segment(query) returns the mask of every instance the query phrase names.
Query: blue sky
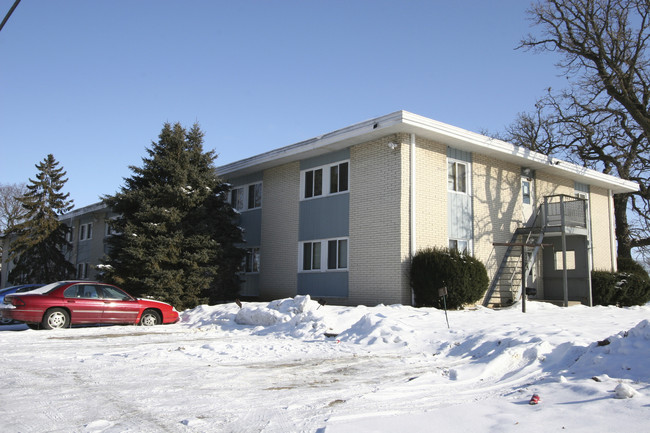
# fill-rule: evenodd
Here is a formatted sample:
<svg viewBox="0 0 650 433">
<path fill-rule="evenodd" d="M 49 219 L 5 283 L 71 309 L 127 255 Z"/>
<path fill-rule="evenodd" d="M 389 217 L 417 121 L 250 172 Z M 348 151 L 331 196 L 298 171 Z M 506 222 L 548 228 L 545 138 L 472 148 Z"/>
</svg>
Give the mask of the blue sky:
<svg viewBox="0 0 650 433">
<path fill-rule="evenodd" d="M 214 164 L 221 165 L 326 133 L 355 123 L 403 109 L 473 131 L 500 131 L 514 120 L 517 113 L 530 110 L 546 88 L 562 86 L 566 79 L 558 76 L 554 57 L 515 49 L 522 37 L 534 30 L 524 14 L 530 3 L 526 0 L 458 1 L 410 0 L 236 1 L 206 0 L 23 0 L 0 34 L 0 184 L 26 182 L 37 174 L 35 166 L 51 152 L 68 173 L 66 188 L 78 208 L 98 201 L 101 195 L 116 193 L 130 174 L 129 165 L 140 166 L 152 141 L 156 141 L 164 122 L 179 122 L 188 128 L 197 121 L 205 133 L 205 150 L 214 149 L 220 155 Z M 0 0 L 2 18 L 15 0 Z"/>
</svg>

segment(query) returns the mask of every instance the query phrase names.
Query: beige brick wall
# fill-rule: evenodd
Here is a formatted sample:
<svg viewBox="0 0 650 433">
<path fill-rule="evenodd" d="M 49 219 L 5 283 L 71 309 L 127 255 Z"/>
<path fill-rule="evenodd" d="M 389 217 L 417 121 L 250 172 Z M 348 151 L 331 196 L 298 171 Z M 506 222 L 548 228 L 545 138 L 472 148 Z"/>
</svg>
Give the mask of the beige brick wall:
<svg viewBox="0 0 650 433">
<path fill-rule="evenodd" d="M 521 170 L 519 166 L 486 156 L 474 153 L 472 161 L 472 180 L 474 224 L 474 255 L 485 264 L 490 278 L 492 278 L 503 258 L 506 247 L 493 247 L 492 242 L 509 242 L 516 228 L 522 224 L 523 220 L 521 202 L 519 195 L 521 187 Z"/>
<path fill-rule="evenodd" d="M 448 247 L 447 186 L 447 146 L 418 137 L 416 137 L 416 180 L 415 184 L 416 194 L 415 204 L 416 238 L 416 251 L 430 247 Z"/>
<path fill-rule="evenodd" d="M 552 176 L 546 173 L 537 172 L 535 183 L 535 197 L 538 206 L 544 203 L 544 196 L 563 194 L 571 196 L 574 196 L 575 188 L 575 183 L 573 180 L 556 176 Z"/>
<path fill-rule="evenodd" d="M 407 144 L 403 143 L 393 150 L 388 145 L 389 141 L 402 142 L 408 135 L 391 135 L 378 140 L 354 146 L 350 149 L 350 233 L 349 296 L 346 303 L 373 305 L 379 303 L 410 303 L 411 298 L 407 271 L 409 264 L 408 219 L 408 171 L 409 149 Z"/>
<path fill-rule="evenodd" d="M 273 299 L 296 296 L 297 283 L 299 196 L 300 174 L 300 164 L 296 162 L 269 169 L 263 173 L 263 197 L 262 218 L 260 274 L 260 299 Z"/>
<path fill-rule="evenodd" d="M 592 187 L 590 189 L 589 200 L 591 224 L 592 224 L 592 241 L 593 269 L 598 270 L 614 271 L 616 263 L 612 263 L 611 244 L 613 234 L 610 229 L 612 222 L 610 212 L 610 200 L 607 189 Z"/>
</svg>

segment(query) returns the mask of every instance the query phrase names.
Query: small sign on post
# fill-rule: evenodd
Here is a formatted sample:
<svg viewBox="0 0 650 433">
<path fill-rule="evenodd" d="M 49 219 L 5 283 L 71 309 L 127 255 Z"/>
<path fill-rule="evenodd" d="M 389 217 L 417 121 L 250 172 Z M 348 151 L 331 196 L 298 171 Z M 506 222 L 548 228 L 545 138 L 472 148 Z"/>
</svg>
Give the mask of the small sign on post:
<svg viewBox="0 0 650 433">
<path fill-rule="evenodd" d="M 439 294 L 440 295 L 438 296 L 443 298 L 443 302 L 445 313 L 446 321 L 448 326 L 448 330 L 450 328 L 448 318 L 446 307 L 446 296 L 448 295 L 448 291 L 446 286 L 444 286 L 438 289 Z"/>
</svg>

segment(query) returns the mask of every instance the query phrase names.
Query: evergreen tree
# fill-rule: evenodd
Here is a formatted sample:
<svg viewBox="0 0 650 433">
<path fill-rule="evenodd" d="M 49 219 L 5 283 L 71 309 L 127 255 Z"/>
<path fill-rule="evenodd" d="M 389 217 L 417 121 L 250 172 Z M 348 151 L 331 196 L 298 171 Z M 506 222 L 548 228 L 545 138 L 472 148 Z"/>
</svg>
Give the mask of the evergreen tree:
<svg viewBox="0 0 650 433">
<path fill-rule="evenodd" d="M 13 239 L 11 243 L 9 259 L 15 261 L 15 266 L 8 275 L 8 280 L 14 284 L 33 283 L 47 283 L 70 278 L 74 275 L 74 267 L 65 257 L 63 251 L 71 246 L 65 237 L 70 228 L 64 223 L 59 221 L 58 216 L 69 212 L 73 207 L 73 201 L 69 199 L 69 193 L 64 194 L 60 192 L 67 181 L 63 168 L 58 168 L 58 163 L 51 153 L 36 167 L 39 171 L 35 180 L 29 179 L 30 183 L 25 194 L 18 199 L 25 211 L 24 219 L 8 232 L 9 239 Z"/>
<path fill-rule="evenodd" d="M 188 132 L 178 123 L 172 125 L 165 123 L 158 141 L 147 150 L 148 158 L 143 158 L 143 167 L 130 167 L 133 174 L 116 195 L 104 197 L 104 202 L 121 216 L 110 223 L 117 234 L 109 238 L 109 254 L 105 279 L 121 286 L 135 295 L 150 296 L 171 303 L 178 309 L 191 308 L 207 301 L 215 302 L 234 298 L 240 289 L 237 271 L 242 261 L 243 251 L 235 245 L 242 242 L 241 230 L 234 224 L 235 214 L 227 200 L 228 186 L 216 176 L 213 163 L 216 158 L 214 151 L 203 152 L 203 133 L 196 123 Z"/>
</svg>

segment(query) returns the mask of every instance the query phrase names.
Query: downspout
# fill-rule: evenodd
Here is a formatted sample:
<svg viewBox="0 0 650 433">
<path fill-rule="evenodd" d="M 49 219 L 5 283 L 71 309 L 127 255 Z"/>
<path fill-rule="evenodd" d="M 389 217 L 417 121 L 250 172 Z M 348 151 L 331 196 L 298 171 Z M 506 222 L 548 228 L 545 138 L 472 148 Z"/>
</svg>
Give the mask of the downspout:
<svg viewBox="0 0 650 433">
<path fill-rule="evenodd" d="M 617 271 L 617 261 L 615 227 L 615 221 L 613 203 L 613 193 L 610 188 L 608 191 L 608 199 L 609 231 L 610 245 L 611 267 L 612 271 L 615 272 Z"/>
<path fill-rule="evenodd" d="M 416 198 L 415 189 L 416 185 L 415 170 L 415 152 L 416 148 L 415 139 L 415 134 L 410 134 L 409 172 L 409 195 L 410 193 L 409 201 L 410 207 L 409 211 L 410 221 L 410 227 L 409 231 L 410 235 L 410 258 L 412 260 L 416 253 L 416 245 L 415 202 Z M 411 305 L 415 305 L 415 300 L 413 291 L 411 288 L 411 297 L 412 295 Z"/>
<path fill-rule="evenodd" d="M 415 169 L 415 152 L 416 148 L 415 141 L 415 134 L 410 134 L 410 189 L 409 187 L 410 193 L 410 254 L 412 259 L 416 253 L 416 232 L 415 203 L 416 197 L 415 190 L 416 186 Z"/>
</svg>

